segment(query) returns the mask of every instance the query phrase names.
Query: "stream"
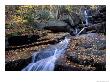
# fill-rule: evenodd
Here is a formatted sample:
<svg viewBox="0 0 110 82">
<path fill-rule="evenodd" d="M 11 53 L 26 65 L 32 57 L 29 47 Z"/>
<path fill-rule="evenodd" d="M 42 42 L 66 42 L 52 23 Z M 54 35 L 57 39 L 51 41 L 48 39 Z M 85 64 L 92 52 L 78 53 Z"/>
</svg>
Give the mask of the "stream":
<svg viewBox="0 0 110 82">
<path fill-rule="evenodd" d="M 53 71 L 54 69 L 56 60 L 60 57 L 63 56 L 66 50 L 69 43 L 70 39 L 65 37 L 65 39 L 58 43 L 59 44 L 49 46 L 48 48 L 43 50 L 42 52 L 42 50 L 38 52 L 33 53 L 32 62 L 27 66 L 23 69 L 21 70 L 24 71 Z"/>
</svg>

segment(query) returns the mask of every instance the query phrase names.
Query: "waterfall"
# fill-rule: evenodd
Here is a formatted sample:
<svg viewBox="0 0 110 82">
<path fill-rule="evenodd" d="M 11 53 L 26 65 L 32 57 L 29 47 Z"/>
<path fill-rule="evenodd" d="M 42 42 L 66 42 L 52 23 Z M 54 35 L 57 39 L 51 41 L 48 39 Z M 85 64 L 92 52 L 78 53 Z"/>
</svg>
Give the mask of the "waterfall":
<svg viewBox="0 0 110 82">
<path fill-rule="evenodd" d="M 52 45 L 50 46 L 46 49 L 42 50 L 38 52 L 33 53 L 32 62 L 27 66 L 23 69 L 21 70 L 24 71 L 53 71 L 54 69 L 55 63 L 57 59 L 61 56 L 63 56 L 67 47 L 69 43 L 70 39 L 65 37 L 65 39 L 57 44 L 56 45 Z"/>
<path fill-rule="evenodd" d="M 88 14 L 86 9 L 84 12 L 86 25 L 88 25 L 89 24 L 88 19 Z"/>
<path fill-rule="evenodd" d="M 84 13 L 84 19 L 86 27 L 85 25 L 84 28 L 82 28 L 79 32 L 77 31 L 79 30 L 75 29 L 76 33 L 76 36 L 78 36 L 87 28 L 88 28 L 89 23 L 88 18 L 91 16 L 88 16 L 88 10 L 85 10 Z"/>
</svg>

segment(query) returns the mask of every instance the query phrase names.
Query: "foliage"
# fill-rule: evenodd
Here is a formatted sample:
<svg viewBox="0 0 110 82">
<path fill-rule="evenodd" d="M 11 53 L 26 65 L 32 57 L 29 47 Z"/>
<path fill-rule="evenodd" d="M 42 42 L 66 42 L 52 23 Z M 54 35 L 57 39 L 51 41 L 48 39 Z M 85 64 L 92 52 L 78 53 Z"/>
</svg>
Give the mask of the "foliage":
<svg viewBox="0 0 110 82">
<path fill-rule="evenodd" d="M 7 5 L 5 6 L 6 22 L 6 28 L 9 28 L 16 27 L 16 23 L 18 26 L 18 24 L 22 25 L 23 24 L 33 25 L 34 22 L 45 21 L 46 21 L 53 18 L 59 18 L 57 17 L 58 15 L 58 11 L 61 10 L 66 10 L 64 9 L 68 10 L 69 13 L 74 12 L 79 14 L 81 13 L 81 9 L 88 7 L 94 8 L 93 9 L 97 7 L 98 6 L 91 5 L 87 6 L 89 5 Z"/>
</svg>

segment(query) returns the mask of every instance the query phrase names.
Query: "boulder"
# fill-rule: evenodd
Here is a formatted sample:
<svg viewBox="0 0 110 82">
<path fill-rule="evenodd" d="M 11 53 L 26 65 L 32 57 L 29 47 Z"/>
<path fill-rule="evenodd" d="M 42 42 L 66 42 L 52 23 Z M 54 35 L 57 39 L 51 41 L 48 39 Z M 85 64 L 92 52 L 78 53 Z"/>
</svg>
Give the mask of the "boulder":
<svg viewBox="0 0 110 82">
<path fill-rule="evenodd" d="M 38 29 L 43 29 L 50 30 L 54 32 L 68 32 L 69 30 L 68 24 L 64 22 L 59 20 L 52 19 L 50 20 L 46 21 L 48 22 L 43 22 L 37 23 L 33 26 Z"/>
<path fill-rule="evenodd" d="M 44 29 L 46 27 L 46 23 L 45 22 L 41 22 L 39 23 L 35 23 L 34 28 L 40 29 Z"/>
<path fill-rule="evenodd" d="M 50 30 L 54 32 L 68 32 L 69 28 L 68 30 L 67 25 L 68 27 L 67 23 L 64 22 L 59 20 L 50 20 L 46 23 L 46 27 L 43 28 L 49 30 Z"/>
</svg>

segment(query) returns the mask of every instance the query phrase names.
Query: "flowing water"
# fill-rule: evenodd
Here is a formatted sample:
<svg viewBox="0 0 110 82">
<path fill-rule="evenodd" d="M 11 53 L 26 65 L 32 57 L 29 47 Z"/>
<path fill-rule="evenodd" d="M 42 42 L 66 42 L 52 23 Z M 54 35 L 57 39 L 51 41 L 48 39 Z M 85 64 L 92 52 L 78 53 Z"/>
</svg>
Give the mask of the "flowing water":
<svg viewBox="0 0 110 82">
<path fill-rule="evenodd" d="M 76 36 L 78 36 L 87 28 L 88 28 L 89 23 L 88 18 L 89 18 L 87 10 L 85 10 L 84 13 L 85 21 L 84 19 L 86 27 L 82 28 L 78 33 L 77 29 L 75 29 L 76 33 Z"/>
<path fill-rule="evenodd" d="M 52 45 L 50 46 L 46 49 L 42 50 L 38 52 L 33 53 L 32 62 L 27 66 L 23 69 L 21 70 L 24 71 L 53 71 L 54 69 L 55 63 L 57 59 L 61 56 L 63 56 L 67 47 L 69 43 L 70 39 L 65 37 L 65 39 L 57 44 L 56 45 Z"/>
<path fill-rule="evenodd" d="M 86 9 L 84 12 L 86 25 L 88 25 L 89 24 L 88 19 L 88 14 Z"/>
</svg>

